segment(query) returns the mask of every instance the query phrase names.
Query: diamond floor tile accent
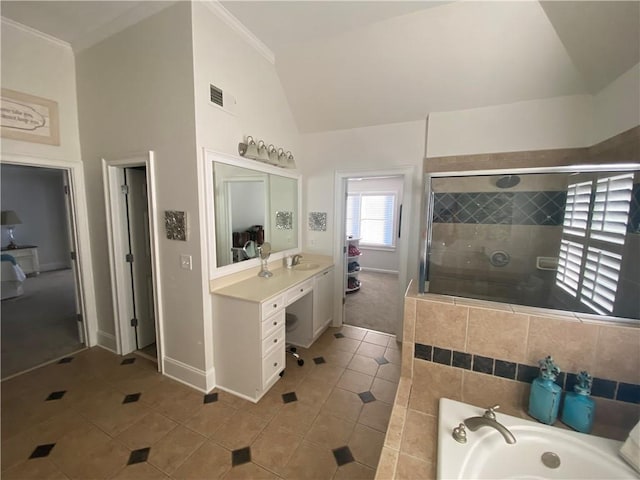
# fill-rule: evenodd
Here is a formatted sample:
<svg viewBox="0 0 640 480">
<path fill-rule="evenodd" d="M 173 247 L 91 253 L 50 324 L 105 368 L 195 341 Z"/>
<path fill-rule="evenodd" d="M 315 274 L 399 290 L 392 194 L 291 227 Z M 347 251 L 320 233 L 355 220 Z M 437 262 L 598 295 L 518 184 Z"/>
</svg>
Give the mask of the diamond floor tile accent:
<svg viewBox="0 0 640 480">
<path fill-rule="evenodd" d="M 125 358 L 121 363 L 121 365 L 125 365 L 132 364 L 134 363 L 136 359 L 134 358 Z"/>
<path fill-rule="evenodd" d="M 133 464 L 146 462 L 150 451 L 150 447 L 145 447 L 147 448 L 138 449 L 131 452 L 127 465 L 131 465 Z"/>
<path fill-rule="evenodd" d="M 281 395 L 284 403 L 289 403 L 297 401 L 297 396 L 295 392 L 289 392 Z"/>
<path fill-rule="evenodd" d="M 204 398 L 203 403 L 206 404 L 213 403 L 218 401 L 218 393 L 216 392 L 212 393 L 211 393 L 204 395 Z"/>
<path fill-rule="evenodd" d="M 66 364 L 71 362 L 72 360 L 73 362 L 73 357 L 65 357 L 58 361 L 58 364 Z"/>
<path fill-rule="evenodd" d="M 56 392 L 52 392 L 46 399 L 46 401 L 58 400 L 62 398 L 65 395 L 66 391 L 54 391 Z"/>
<path fill-rule="evenodd" d="M 348 446 L 344 446 L 332 450 L 334 456 L 336 461 L 337 465 L 340 466 L 353 462 L 354 458 Z"/>
<path fill-rule="evenodd" d="M 344 338 L 344 335 L 343 334 L 338 332 L 339 333 L 335 333 L 334 336 L 336 338 Z"/>
<path fill-rule="evenodd" d="M 317 357 L 313 358 L 314 363 L 318 365 L 318 364 L 322 364 L 326 363 L 326 359 L 325 361 L 324 357 L 320 356 L 321 357 Z"/>
<path fill-rule="evenodd" d="M 384 356 L 379 356 L 381 357 L 376 357 L 375 360 L 379 365 L 382 365 L 390 363 Z"/>
<path fill-rule="evenodd" d="M 140 399 L 141 393 L 133 393 L 135 394 L 130 394 L 126 395 L 122 403 L 124 404 L 137 402 Z"/>
<path fill-rule="evenodd" d="M 51 444 L 46 444 L 38 445 L 34 450 L 29 457 L 29 459 L 40 458 L 47 457 L 51 452 L 55 445 L 55 443 Z"/>
<path fill-rule="evenodd" d="M 251 460 L 251 451 L 250 447 L 244 447 L 244 448 L 232 451 L 232 466 L 236 467 L 235 466 L 250 462 Z"/>
<path fill-rule="evenodd" d="M 367 391 L 358 394 L 363 403 L 369 403 L 375 401 L 376 399 L 372 392 L 371 391 Z"/>
</svg>

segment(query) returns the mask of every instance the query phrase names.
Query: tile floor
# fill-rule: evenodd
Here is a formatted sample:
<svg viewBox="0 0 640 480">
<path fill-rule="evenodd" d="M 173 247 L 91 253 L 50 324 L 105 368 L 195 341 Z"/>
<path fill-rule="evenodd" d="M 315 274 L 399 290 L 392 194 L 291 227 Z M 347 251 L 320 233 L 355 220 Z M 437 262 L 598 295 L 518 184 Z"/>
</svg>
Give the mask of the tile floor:
<svg viewBox="0 0 640 480">
<path fill-rule="evenodd" d="M 157 478 L 190 479 L 361 479 L 373 478 L 383 444 L 400 373 L 400 346 L 392 336 L 345 325 L 342 329 L 329 328 L 309 350 L 299 350 L 306 362 L 301 368 L 288 356 L 286 373 L 256 405 L 217 389 L 205 395 L 157 373 L 153 363 L 142 357 L 121 357 L 99 348 L 93 348 L 1 383 L 1 475 L 3 479 L 153 479 Z"/>
</svg>

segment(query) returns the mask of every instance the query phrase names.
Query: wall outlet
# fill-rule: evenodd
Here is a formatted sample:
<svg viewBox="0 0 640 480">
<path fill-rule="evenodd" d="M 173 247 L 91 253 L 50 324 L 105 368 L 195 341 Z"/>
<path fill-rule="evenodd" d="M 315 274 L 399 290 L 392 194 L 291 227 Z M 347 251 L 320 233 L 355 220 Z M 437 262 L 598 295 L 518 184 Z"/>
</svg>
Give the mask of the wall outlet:
<svg viewBox="0 0 640 480">
<path fill-rule="evenodd" d="M 189 255 L 184 254 L 180 255 L 180 262 L 181 268 L 188 270 L 192 270 L 192 256 L 190 255 Z"/>
</svg>

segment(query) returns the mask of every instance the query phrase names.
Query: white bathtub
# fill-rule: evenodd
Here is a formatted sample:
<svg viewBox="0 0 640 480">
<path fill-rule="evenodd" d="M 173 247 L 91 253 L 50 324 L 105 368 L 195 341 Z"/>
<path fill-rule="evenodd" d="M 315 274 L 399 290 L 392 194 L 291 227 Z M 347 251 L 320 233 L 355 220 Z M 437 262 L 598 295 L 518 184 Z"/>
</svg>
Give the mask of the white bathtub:
<svg viewBox="0 0 640 480">
<path fill-rule="evenodd" d="M 437 471 L 437 479 L 631 479 L 640 478 L 637 473 L 620 458 L 618 453 L 622 442 L 553 427 L 496 412 L 496 419 L 510 430 L 516 438 L 516 444 L 508 445 L 498 430 L 488 427 L 483 427 L 474 432 L 467 429 L 467 444 L 458 443 L 452 436 L 452 430 L 469 417 L 482 416 L 486 409 L 443 398 L 439 405 Z M 547 467 L 542 461 L 542 454 L 552 452 L 560 462 L 555 468 Z"/>
</svg>

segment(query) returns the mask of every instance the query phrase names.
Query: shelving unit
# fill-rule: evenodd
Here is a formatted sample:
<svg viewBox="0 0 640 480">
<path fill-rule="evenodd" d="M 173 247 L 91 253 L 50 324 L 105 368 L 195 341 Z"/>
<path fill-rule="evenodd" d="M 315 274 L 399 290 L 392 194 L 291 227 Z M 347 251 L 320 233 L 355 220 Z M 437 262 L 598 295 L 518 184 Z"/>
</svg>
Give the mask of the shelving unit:
<svg viewBox="0 0 640 480">
<path fill-rule="evenodd" d="M 359 249 L 359 238 L 347 238 L 347 256 L 345 272 L 346 271 L 345 285 L 346 293 L 353 293 L 359 291 L 362 285 L 358 277 L 361 269 L 359 263 L 359 259 L 362 255 L 362 253 Z M 354 262 L 357 264 L 354 269 Z"/>
</svg>

